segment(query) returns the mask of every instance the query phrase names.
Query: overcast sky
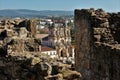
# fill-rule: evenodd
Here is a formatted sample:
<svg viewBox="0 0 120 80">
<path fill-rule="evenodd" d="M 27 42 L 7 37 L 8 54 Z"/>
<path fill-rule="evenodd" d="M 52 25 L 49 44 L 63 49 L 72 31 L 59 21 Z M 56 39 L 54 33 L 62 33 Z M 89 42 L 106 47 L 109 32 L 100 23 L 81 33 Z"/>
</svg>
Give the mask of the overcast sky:
<svg viewBox="0 0 120 80">
<path fill-rule="evenodd" d="M 102 8 L 107 11 L 110 12 L 120 12 L 120 0 L 0 0 L 0 9 L 25 9 L 40 10 L 60 10 L 73 11 L 74 9 L 89 8 L 93 8 L 97 9 L 98 8 Z"/>
</svg>

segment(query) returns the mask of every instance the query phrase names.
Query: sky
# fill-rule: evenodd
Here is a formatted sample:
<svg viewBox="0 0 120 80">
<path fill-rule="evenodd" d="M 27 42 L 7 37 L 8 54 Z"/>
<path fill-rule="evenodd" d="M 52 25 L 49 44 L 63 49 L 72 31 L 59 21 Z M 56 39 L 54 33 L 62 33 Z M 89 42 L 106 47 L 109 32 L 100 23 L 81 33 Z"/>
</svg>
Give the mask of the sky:
<svg viewBox="0 0 120 80">
<path fill-rule="evenodd" d="M 73 11 L 75 9 L 79 9 L 86 8 L 84 9 L 92 8 L 96 8 L 94 9 L 101 8 L 102 8 L 108 12 L 120 12 L 120 0 L 0 0 L 0 10 L 3 9 L 24 9 L 39 10 L 58 10 Z"/>
</svg>

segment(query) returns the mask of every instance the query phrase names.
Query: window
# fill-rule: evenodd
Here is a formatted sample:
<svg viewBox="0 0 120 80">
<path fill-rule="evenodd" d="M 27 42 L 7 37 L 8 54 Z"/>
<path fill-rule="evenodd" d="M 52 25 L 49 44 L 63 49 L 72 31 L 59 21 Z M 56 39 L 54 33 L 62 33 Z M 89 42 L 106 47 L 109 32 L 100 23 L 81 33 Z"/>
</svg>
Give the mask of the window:
<svg viewBox="0 0 120 80">
<path fill-rule="evenodd" d="M 52 55 L 52 52 L 50 52 L 50 55 Z"/>
<path fill-rule="evenodd" d="M 55 52 L 53 52 L 53 55 L 55 55 Z"/>
</svg>

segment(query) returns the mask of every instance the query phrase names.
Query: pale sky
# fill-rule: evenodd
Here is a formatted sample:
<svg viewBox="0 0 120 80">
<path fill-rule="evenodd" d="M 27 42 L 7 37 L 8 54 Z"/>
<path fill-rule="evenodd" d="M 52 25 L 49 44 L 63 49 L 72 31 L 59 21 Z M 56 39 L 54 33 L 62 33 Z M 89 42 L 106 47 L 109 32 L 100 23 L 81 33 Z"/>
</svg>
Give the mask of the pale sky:
<svg viewBox="0 0 120 80">
<path fill-rule="evenodd" d="M 110 12 L 120 12 L 120 0 L 0 0 L 0 9 L 25 9 L 40 10 L 60 10 L 73 11 L 75 9 L 90 8 L 95 8 L 95 9 L 99 8 L 103 8 L 105 11 Z"/>
</svg>

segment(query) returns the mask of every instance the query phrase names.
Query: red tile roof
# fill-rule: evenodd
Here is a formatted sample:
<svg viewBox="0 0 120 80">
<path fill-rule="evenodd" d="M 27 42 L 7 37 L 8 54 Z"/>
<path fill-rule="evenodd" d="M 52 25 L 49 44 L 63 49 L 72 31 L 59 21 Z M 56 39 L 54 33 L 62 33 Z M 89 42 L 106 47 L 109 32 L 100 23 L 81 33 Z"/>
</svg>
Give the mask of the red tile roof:
<svg viewBox="0 0 120 80">
<path fill-rule="evenodd" d="M 41 46 L 41 52 L 50 51 L 56 50 L 55 49 L 45 46 Z"/>
</svg>

